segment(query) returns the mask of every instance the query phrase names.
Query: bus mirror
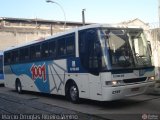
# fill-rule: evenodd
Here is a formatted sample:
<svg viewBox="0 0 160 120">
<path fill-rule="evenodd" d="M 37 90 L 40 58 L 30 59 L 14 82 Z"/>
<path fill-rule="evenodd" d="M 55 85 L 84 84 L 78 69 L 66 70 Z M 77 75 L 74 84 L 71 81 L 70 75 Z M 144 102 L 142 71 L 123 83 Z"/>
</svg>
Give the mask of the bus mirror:
<svg viewBox="0 0 160 120">
<path fill-rule="evenodd" d="M 152 56 L 152 53 L 151 42 L 149 41 L 147 41 L 148 47 L 151 54 Z"/>
</svg>

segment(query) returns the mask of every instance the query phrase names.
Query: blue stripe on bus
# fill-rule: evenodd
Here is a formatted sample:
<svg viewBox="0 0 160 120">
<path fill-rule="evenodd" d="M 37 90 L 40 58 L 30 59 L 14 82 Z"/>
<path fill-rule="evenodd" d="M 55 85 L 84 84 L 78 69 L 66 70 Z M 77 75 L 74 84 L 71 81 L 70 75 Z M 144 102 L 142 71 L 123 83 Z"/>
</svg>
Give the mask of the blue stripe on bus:
<svg viewBox="0 0 160 120">
<path fill-rule="evenodd" d="M 37 62 L 33 63 L 21 64 L 11 65 L 11 69 L 13 73 L 14 74 L 18 76 L 26 74 L 24 75 L 26 75 L 32 79 L 39 90 L 41 92 L 49 93 L 50 91 L 49 80 L 47 72 L 48 74 L 48 66 L 49 62 Z M 41 67 L 44 65 L 45 72 L 44 75 L 43 75 L 40 73 L 37 74 L 38 69 L 39 71 L 43 68 Z M 45 79 L 44 77 L 45 74 Z M 41 72 L 43 71 L 41 70 Z"/>
<path fill-rule="evenodd" d="M 24 64 L 15 64 L 10 66 L 11 68 L 12 73 L 18 76 L 22 75 L 26 75 L 27 76 L 34 81 L 35 84 L 40 92 L 49 93 L 56 89 L 57 93 L 60 89 L 61 85 L 64 85 L 65 79 L 65 73 L 68 71 L 64 69 L 64 68 L 57 64 L 53 61 L 46 61 L 48 62 L 44 61 L 46 62 L 36 62 Z M 56 67 L 63 71 L 64 72 L 64 76 L 62 79 L 59 75 L 55 67 Z M 55 85 L 54 88 L 52 88 L 50 87 L 49 78 L 49 74 L 51 74 L 51 81 L 53 80 Z M 58 78 L 60 81 L 60 83 L 56 85 L 56 83 L 54 77 L 56 77 L 52 74 L 54 74 L 59 77 Z M 48 71 L 49 68 L 51 73 L 49 73 L 49 69 Z"/>
</svg>

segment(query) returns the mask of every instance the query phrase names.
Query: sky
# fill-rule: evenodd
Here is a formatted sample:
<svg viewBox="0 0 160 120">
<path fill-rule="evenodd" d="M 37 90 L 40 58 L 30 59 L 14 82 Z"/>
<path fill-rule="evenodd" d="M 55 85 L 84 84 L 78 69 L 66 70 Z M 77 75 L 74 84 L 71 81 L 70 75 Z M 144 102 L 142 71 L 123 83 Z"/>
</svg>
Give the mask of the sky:
<svg viewBox="0 0 160 120">
<path fill-rule="evenodd" d="M 46 0 L 0 0 L 0 17 L 6 17 L 34 19 L 36 18 L 48 20 L 52 20 L 65 21 L 64 13 L 66 17 L 66 21 L 79 22 L 83 21 L 82 20 L 82 9 L 85 9 L 85 21 L 90 23 L 116 23 L 124 21 L 132 20 L 133 19 L 138 18 L 147 23 L 154 23 L 158 22 L 158 0 L 51 0 L 56 2 L 60 5 L 58 5 L 54 3 L 46 3 Z"/>
</svg>

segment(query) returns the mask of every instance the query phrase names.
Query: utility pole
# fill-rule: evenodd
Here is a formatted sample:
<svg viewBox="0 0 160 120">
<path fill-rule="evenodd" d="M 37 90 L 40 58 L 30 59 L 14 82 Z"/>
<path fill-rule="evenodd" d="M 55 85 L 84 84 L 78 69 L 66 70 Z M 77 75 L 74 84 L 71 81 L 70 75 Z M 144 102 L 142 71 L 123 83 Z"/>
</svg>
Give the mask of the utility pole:
<svg viewBox="0 0 160 120">
<path fill-rule="evenodd" d="M 159 29 L 160 27 L 160 0 L 158 0 L 158 10 L 159 22 Z"/>
<path fill-rule="evenodd" d="M 82 9 L 82 22 L 84 27 L 85 23 L 85 12 L 84 14 L 85 10 L 86 9 Z"/>
</svg>

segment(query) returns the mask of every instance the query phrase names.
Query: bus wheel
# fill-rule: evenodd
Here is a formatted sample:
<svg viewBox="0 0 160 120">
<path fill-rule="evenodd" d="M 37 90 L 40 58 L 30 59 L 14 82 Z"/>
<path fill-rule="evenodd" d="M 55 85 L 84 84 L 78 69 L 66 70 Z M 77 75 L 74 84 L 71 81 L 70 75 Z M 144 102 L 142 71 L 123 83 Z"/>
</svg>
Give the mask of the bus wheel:
<svg viewBox="0 0 160 120">
<path fill-rule="evenodd" d="M 21 83 L 18 79 L 16 82 L 16 90 L 20 95 L 22 92 L 22 88 Z"/>
<path fill-rule="evenodd" d="M 79 103 L 79 91 L 77 85 L 74 83 L 72 83 L 69 88 L 69 97 L 71 102 L 75 103 Z"/>
</svg>

